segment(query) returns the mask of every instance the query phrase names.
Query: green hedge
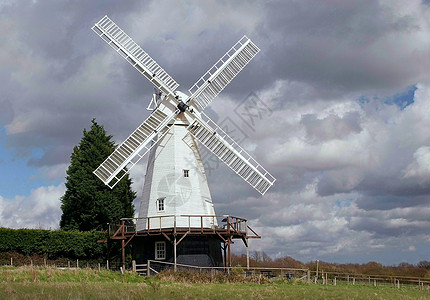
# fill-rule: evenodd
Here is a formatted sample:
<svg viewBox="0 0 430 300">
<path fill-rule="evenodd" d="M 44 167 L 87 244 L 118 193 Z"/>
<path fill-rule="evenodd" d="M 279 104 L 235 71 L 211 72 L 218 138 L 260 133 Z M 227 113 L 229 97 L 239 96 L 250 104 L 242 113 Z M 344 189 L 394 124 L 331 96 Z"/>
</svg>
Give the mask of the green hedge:
<svg viewBox="0 0 430 300">
<path fill-rule="evenodd" d="M 37 254 L 46 256 L 50 258 L 66 257 L 72 259 L 82 259 L 101 258 L 106 255 L 106 244 L 102 243 L 97 243 L 97 240 L 104 239 L 103 232 L 95 231 L 86 232 L 54 230 L 30 229 L 20 229 L 0 228 L 0 252 L 15 252 L 27 255 Z"/>
</svg>

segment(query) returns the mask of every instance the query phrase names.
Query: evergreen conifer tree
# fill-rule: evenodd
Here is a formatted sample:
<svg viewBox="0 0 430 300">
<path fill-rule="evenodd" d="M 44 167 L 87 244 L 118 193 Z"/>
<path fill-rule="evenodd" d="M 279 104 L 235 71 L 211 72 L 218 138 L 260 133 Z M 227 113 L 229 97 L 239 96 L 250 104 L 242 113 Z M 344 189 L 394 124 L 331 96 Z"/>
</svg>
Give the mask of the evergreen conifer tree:
<svg viewBox="0 0 430 300">
<path fill-rule="evenodd" d="M 134 208 L 133 201 L 137 195 L 131 188 L 132 181 L 127 174 L 112 190 L 108 187 L 92 173 L 115 149 L 115 144 L 111 141 L 112 136 L 107 134 L 103 126 L 99 125 L 93 118 L 90 131 L 83 130 L 83 136 L 79 144 L 75 146 L 72 153 L 70 166 L 68 167 L 66 179 L 66 192 L 61 198 L 61 208 L 63 212 L 60 222 L 60 227 L 64 230 L 78 230 L 82 231 L 97 230 L 105 230 L 108 223 L 118 222 L 122 217 L 133 217 L 134 213 Z"/>
</svg>

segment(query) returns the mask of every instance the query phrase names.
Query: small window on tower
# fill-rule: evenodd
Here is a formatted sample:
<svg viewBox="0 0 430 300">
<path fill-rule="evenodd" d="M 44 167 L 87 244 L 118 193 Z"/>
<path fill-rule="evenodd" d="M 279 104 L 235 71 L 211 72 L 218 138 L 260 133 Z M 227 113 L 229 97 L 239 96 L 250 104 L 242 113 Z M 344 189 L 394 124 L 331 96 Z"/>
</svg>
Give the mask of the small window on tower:
<svg viewBox="0 0 430 300">
<path fill-rule="evenodd" d="M 157 201 L 157 211 L 164 211 L 165 209 L 165 197 L 161 197 L 163 198 L 158 198 Z"/>
<path fill-rule="evenodd" d="M 156 242 L 155 245 L 155 259 L 158 260 L 162 260 L 166 259 L 166 244 L 163 240 L 162 242 Z"/>
<path fill-rule="evenodd" d="M 185 170 L 184 168 L 183 173 L 184 177 L 189 177 L 189 170 Z"/>
</svg>

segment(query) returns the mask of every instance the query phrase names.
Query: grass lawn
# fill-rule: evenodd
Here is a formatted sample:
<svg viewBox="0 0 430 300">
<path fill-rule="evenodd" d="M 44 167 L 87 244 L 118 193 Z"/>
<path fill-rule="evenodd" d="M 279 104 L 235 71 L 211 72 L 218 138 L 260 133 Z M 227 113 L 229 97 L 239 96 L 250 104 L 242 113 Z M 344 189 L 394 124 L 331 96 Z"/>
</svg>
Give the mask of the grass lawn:
<svg viewBox="0 0 430 300">
<path fill-rule="evenodd" d="M 210 283 L 206 284 L 162 281 L 156 278 L 150 277 L 146 278 L 130 273 L 123 275 L 118 272 L 92 270 L 88 269 L 76 270 L 60 270 L 52 268 L 40 268 L 20 267 L 16 268 L 4 267 L 0 269 L 0 299 L 224 299 L 228 298 L 239 299 L 430 299 L 430 290 L 421 291 L 416 288 L 405 288 L 397 289 L 391 287 L 353 286 L 327 286 L 280 282 L 266 284 L 240 283 Z"/>
</svg>

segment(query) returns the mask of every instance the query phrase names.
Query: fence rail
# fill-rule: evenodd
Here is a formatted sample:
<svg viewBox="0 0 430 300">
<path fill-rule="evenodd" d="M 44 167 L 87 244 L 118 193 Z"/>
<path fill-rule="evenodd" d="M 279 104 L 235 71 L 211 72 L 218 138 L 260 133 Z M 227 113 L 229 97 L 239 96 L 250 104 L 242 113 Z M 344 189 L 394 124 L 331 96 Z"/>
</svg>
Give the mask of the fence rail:
<svg viewBox="0 0 430 300">
<path fill-rule="evenodd" d="M 420 289 L 430 290 L 430 279 L 417 277 L 399 276 L 380 275 L 354 274 L 334 272 L 318 272 L 307 269 L 293 268 L 259 267 L 250 267 L 249 269 L 242 267 L 202 267 L 180 264 L 176 264 L 177 270 L 195 270 L 199 272 L 205 271 L 226 272 L 233 272 L 247 276 L 264 276 L 268 278 L 282 278 L 288 280 L 293 279 L 310 283 L 326 285 L 336 285 L 340 284 L 353 285 L 391 286 L 398 288 L 406 286 L 416 286 Z M 164 270 L 174 268 L 174 263 L 149 260 L 147 266 L 147 274 L 154 275 Z"/>
<path fill-rule="evenodd" d="M 245 267 L 201 267 L 190 265 L 180 264 L 176 264 L 176 270 L 194 270 L 198 272 L 229 273 L 241 274 L 245 276 L 263 276 L 269 278 L 282 278 L 288 280 L 293 279 L 313 284 L 332 285 L 370 285 L 375 287 L 380 286 L 391 286 L 396 288 L 409 287 L 417 287 L 421 290 L 426 290 L 430 291 L 430 279 L 419 277 L 389 275 L 367 274 L 359 274 L 332 272 L 318 272 L 307 269 L 293 268 L 259 267 L 251 267 L 248 269 Z M 28 262 L 15 262 L 11 256 L 10 262 L 1 264 L 4 266 L 20 266 L 51 267 L 67 269 L 90 268 L 96 270 L 100 270 L 104 269 L 116 271 L 125 271 L 122 267 L 122 263 L 116 261 L 90 262 L 77 260 L 59 261 L 50 261 L 45 259 L 34 261 L 30 258 Z M 153 276 L 164 270 L 170 269 L 174 270 L 175 265 L 174 263 L 151 260 L 146 264 L 137 264 L 133 261 L 128 271 L 136 272 L 144 276 Z"/>
</svg>

